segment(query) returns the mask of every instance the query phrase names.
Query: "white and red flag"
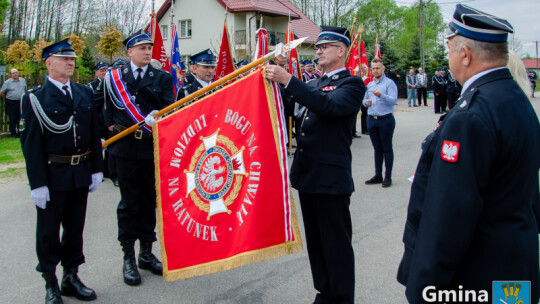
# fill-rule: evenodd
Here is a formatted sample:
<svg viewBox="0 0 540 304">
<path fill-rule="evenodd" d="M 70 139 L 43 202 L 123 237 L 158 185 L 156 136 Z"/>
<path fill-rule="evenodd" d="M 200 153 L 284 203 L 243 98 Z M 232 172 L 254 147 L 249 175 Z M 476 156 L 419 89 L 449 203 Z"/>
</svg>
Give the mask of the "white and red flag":
<svg viewBox="0 0 540 304">
<path fill-rule="evenodd" d="M 230 47 L 228 35 L 227 25 L 225 20 L 223 30 L 222 41 L 219 52 L 218 57 L 218 61 L 215 76 L 215 81 L 221 78 L 234 71 L 233 59 Z"/>
<path fill-rule="evenodd" d="M 169 281 L 203 275 L 298 252 L 302 247 L 295 210 L 288 178 L 287 153 L 285 142 L 283 107 L 279 87 L 274 83 L 269 83 L 263 76 L 264 68 L 260 69 L 156 122 L 154 126 L 154 144 L 158 218 L 164 278 Z"/>
<path fill-rule="evenodd" d="M 255 56 L 254 60 L 266 55 L 268 52 L 268 34 L 266 29 L 261 27 L 256 32 L 257 36 L 257 40 Z"/>
<path fill-rule="evenodd" d="M 288 58 L 288 62 L 287 69 L 290 74 L 297 78 L 302 79 L 301 71 L 300 68 L 299 61 L 296 49 L 292 49 L 289 54 Z M 291 29 L 291 24 L 289 21 L 289 24 L 286 30 L 286 42 L 287 44 L 294 40 L 294 35 Z"/>
<path fill-rule="evenodd" d="M 364 81 L 366 85 L 373 80 L 373 76 L 370 70 L 368 63 L 364 42 L 362 40 L 361 42 L 360 63 L 360 72 L 362 72 L 358 75 L 361 76 Z"/>
</svg>

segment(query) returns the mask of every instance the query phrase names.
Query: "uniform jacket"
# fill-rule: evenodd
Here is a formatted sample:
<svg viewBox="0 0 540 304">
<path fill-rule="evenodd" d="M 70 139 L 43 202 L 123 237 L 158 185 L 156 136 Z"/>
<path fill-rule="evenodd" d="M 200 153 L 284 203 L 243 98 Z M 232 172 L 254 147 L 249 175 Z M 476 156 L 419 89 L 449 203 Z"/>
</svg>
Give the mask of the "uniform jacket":
<svg viewBox="0 0 540 304">
<path fill-rule="evenodd" d="M 190 73 L 190 74 L 187 75 L 184 80 L 184 86 L 187 86 L 195 81 L 195 79 L 194 75 Z"/>
<path fill-rule="evenodd" d="M 360 77 L 351 76 L 347 69 L 334 75 L 329 78 L 324 76 L 320 79 L 304 83 L 299 79 L 292 77 L 288 85 L 284 90 L 291 102 L 296 102 L 304 106 L 308 109 L 300 126 L 300 134 L 296 134 L 297 147 L 290 175 L 292 186 L 298 190 L 310 193 L 319 193 L 337 195 L 351 194 L 354 190 L 351 168 L 352 157 L 350 148 L 352 141 L 352 132 L 356 116 L 360 109 L 362 99 L 365 93 L 365 85 Z"/>
<path fill-rule="evenodd" d="M 102 138 L 106 138 L 108 133 L 107 127 L 105 123 L 103 111 L 104 107 L 104 101 L 103 86 L 102 82 L 97 78 L 87 84 L 92 90 L 94 94 L 94 100 L 96 107 L 98 115 L 100 130 L 100 134 Z"/>
<path fill-rule="evenodd" d="M 174 102 L 173 83 L 171 75 L 161 70 L 156 70 L 150 64 L 142 79 L 137 87 L 135 87 L 135 79 L 132 72 L 130 63 L 121 67 L 122 76 L 127 85 L 128 90 L 133 97 L 135 97 L 135 102 L 145 116 L 153 110 L 159 110 L 164 108 Z M 130 159 L 153 159 L 153 142 L 152 138 L 135 139 L 133 135 L 129 135 L 111 144 L 108 148 L 110 153 L 115 156 Z M 107 126 L 119 124 L 128 128 L 135 123 L 124 109 L 120 110 L 113 105 L 110 97 L 107 92 L 105 104 L 105 121 Z M 119 131 L 114 131 L 115 135 Z"/>
<path fill-rule="evenodd" d="M 203 87 L 200 83 L 200 82 L 195 79 L 194 80 L 194 81 L 182 89 L 178 91 L 177 96 L 177 100 L 179 100 L 195 92 Z"/>
<path fill-rule="evenodd" d="M 47 186 L 50 190 L 61 191 L 67 191 L 87 187 L 91 184 L 91 173 L 103 172 L 103 163 L 97 113 L 91 89 L 84 85 L 70 82 L 73 101 L 69 100 L 67 96 L 51 82 L 46 81 L 44 85 L 29 91 L 23 95 L 21 121 L 20 127 L 22 148 L 26 163 L 28 177 L 31 189 Z M 75 138 L 73 128 L 63 133 L 56 134 L 41 126 L 30 103 L 29 94 L 34 94 L 37 98 L 46 115 L 56 124 L 62 125 L 69 121 L 70 116 L 74 115 Z M 81 161 L 79 165 L 48 163 L 48 154 L 53 154 L 67 156 L 82 154 L 92 150 L 91 159 L 85 161 Z"/>
<path fill-rule="evenodd" d="M 398 281 L 406 286 L 406 295 L 410 303 L 422 303 L 422 289 L 433 284 L 439 290 L 457 290 L 460 284 L 464 290 L 486 290 L 491 295 L 492 280 L 522 280 L 531 281 L 531 303 L 538 303 L 539 271 L 538 229 L 535 213 L 539 205 L 539 186 L 538 173 L 540 165 L 540 125 L 532 106 L 507 69 L 490 72 L 476 80 L 467 90 L 443 119 L 437 129 L 422 142 L 422 152 L 416 171 L 411 191 L 406 224 L 403 238 L 405 250 L 397 275 Z M 459 144 L 459 149 L 444 149 L 445 141 Z"/>
<path fill-rule="evenodd" d="M 462 87 L 457 80 L 449 76 L 448 79 L 447 83 L 446 92 L 449 93 L 459 95 L 461 91 Z"/>
<path fill-rule="evenodd" d="M 433 87 L 434 93 L 446 93 L 446 77 L 444 76 L 438 75 L 434 75 L 432 78 Z"/>
</svg>

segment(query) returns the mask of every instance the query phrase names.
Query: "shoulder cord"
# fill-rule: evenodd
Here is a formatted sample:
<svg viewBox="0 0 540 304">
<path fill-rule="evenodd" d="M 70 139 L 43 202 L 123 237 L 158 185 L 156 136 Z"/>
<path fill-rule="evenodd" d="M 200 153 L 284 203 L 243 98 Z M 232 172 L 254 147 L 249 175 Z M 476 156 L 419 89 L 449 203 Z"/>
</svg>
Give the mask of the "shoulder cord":
<svg viewBox="0 0 540 304">
<path fill-rule="evenodd" d="M 438 84 L 442 85 L 446 83 L 444 80 L 439 80 L 440 77 L 433 76 L 432 80 L 435 79 L 437 83 L 440 83 Z"/>
<path fill-rule="evenodd" d="M 116 95 L 116 93 L 113 88 L 111 83 L 110 74 L 109 76 L 110 70 L 103 81 L 105 81 L 105 87 L 108 92 L 110 97 L 111 97 L 112 103 L 118 110 L 124 110 L 124 107 L 123 107 L 121 102 Z M 105 95 L 105 91 L 104 89 L 104 93 Z"/>
<path fill-rule="evenodd" d="M 42 107 L 39 101 L 36 96 L 32 92 L 29 95 L 30 102 L 36 117 L 40 125 L 43 134 L 44 131 L 43 126 L 52 133 L 56 134 L 60 134 L 65 133 L 71 129 L 73 129 L 74 143 L 75 147 L 77 146 L 76 141 L 77 136 L 76 135 L 76 129 L 74 126 L 74 117 L 72 114 L 69 119 L 65 124 L 61 125 L 55 123 L 47 116 Z"/>
</svg>

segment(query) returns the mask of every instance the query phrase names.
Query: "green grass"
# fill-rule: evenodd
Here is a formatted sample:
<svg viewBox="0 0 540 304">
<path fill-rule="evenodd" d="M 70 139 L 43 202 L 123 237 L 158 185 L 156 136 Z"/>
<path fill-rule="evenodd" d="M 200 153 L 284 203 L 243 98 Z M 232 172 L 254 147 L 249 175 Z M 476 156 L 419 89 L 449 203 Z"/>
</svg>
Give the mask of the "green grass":
<svg viewBox="0 0 540 304">
<path fill-rule="evenodd" d="M 22 153 L 20 140 L 17 138 L 13 138 L 9 137 L 0 139 L 0 164 L 9 164 L 16 163 L 24 161 L 24 158 Z"/>
<path fill-rule="evenodd" d="M 0 179 L 17 177 L 18 176 L 25 173 L 26 172 L 25 168 L 9 168 L 3 171 L 0 171 Z"/>
</svg>

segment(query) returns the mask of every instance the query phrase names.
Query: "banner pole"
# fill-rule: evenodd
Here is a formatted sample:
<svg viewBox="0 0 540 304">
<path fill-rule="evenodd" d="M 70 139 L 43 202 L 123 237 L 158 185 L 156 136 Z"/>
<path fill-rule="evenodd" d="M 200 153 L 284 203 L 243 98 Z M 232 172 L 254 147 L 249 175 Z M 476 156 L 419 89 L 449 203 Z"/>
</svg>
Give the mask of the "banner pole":
<svg viewBox="0 0 540 304">
<path fill-rule="evenodd" d="M 245 73 L 276 56 L 276 50 L 272 52 L 231 73 L 201 89 L 179 100 L 157 112 L 153 117 L 159 117 L 177 108 L 191 100 L 198 97 L 231 80 L 244 73 Z M 145 125 L 145 121 L 144 120 L 137 123 L 108 139 L 101 144 L 103 148 L 136 131 L 141 127 Z M 307 38 L 303 37 L 292 42 L 283 47 L 285 52 L 289 48 L 293 48 L 302 43 Z"/>
</svg>

